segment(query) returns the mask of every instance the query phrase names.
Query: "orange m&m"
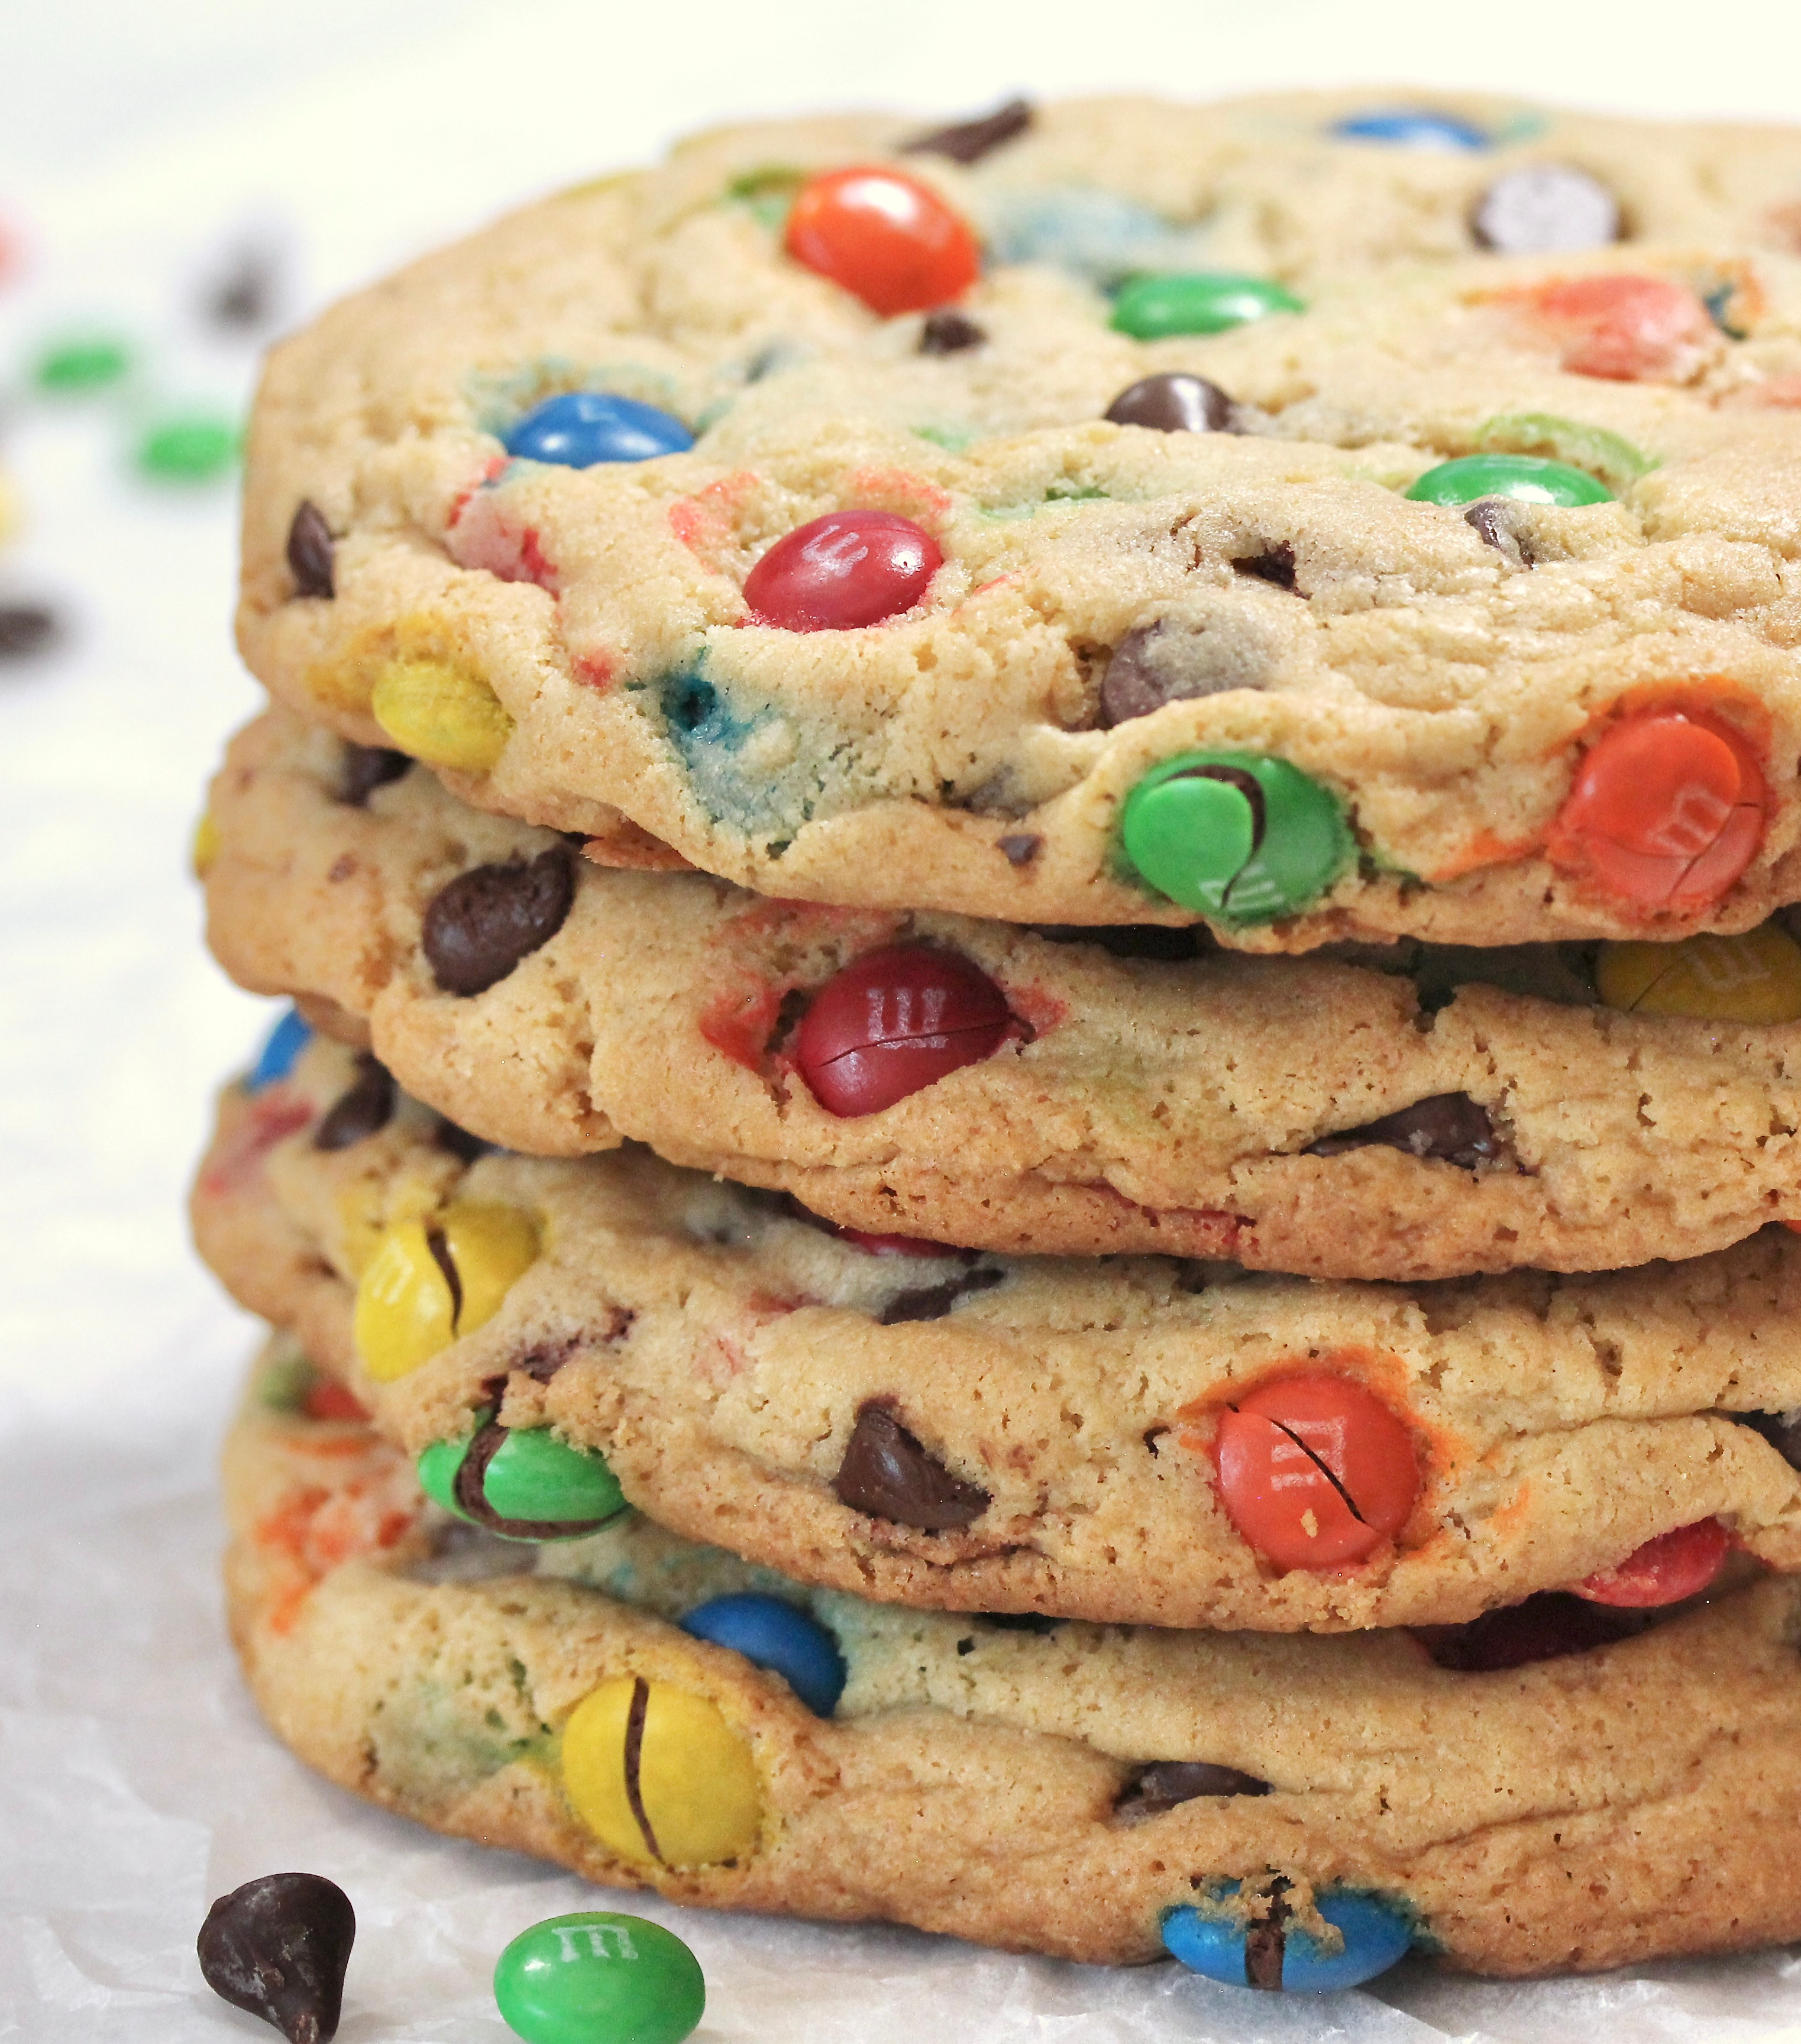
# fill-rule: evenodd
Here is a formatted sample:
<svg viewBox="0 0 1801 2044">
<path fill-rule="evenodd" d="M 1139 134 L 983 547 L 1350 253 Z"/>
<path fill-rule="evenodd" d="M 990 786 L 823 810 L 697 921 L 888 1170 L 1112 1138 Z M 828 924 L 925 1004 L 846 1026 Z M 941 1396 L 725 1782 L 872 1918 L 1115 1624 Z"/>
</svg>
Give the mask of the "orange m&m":
<svg viewBox="0 0 1801 2044">
<path fill-rule="evenodd" d="M 1749 742 L 1724 720 L 1674 709 L 1631 714 L 1609 728 L 1588 751 L 1546 839 L 1546 855 L 1554 866 L 1621 901 L 1647 911 L 1690 912 L 1710 907 L 1727 892 L 1753 859 L 1763 840 L 1768 789 Z"/>
<path fill-rule="evenodd" d="M 1530 303 L 1537 321 L 1559 336 L 1562 367 L 1573 373 L 1615 380 L 1685 381 L 1703 365 L 1718 336 L 1704 302 L 1686 286 L 1649 276 L 1607 273 L 1553 282 L 1531 294 Z"/>
<path fill-rule="evenodd" d="M 1730 1543 L 1730 1535 L 1717 1518 L 1710 1518 L 1677 1528 L 1645 1543 L 1615 1566 L 1597 1572 L 1573 1587 L 1576 1595 L 1593 1602 L 1619 1607 L 1648 1608 L 1665 1606 L 1701 1593 L 1715 1580 L 1724 1566 Z"/>
<path fill-rule="evenodd" d="M 802 186 L 789 212 L 784 246 L 794 259 L 851 292 L 881 317 L 928 309 L 958 298 L 975 281 L 980 269 L 980 247 L 969 224 L 928 184 L 886 167 L 842 168 L 816 175 Z"/>
<path fill-rule="evenodd" d="M 1410 1429 L 1389 1408 L 1358 1381 L 1334 1374 L 1317 1373 L 1265 1382 L 1222 1414 L 1213 1449 L 1219 1498 L 1230 1521 L 1246 1543 L 1282 1568 L 1318 1569 L 1362 1560 L 1401 1529 L 1412 1509 L 1420 1485 L 1418 1459 Z"/>
</svg>

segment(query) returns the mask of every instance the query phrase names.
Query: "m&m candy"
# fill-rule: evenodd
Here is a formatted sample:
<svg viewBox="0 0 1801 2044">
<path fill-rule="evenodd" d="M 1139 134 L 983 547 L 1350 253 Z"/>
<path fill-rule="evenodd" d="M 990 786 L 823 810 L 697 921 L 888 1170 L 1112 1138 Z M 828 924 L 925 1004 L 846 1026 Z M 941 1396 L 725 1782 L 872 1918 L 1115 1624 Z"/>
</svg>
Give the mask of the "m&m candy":
<svg viewBox="0 0 1801 2044">
<path fill-rule="evenodd" d="M 1331 793 L 1286 761 L 1247 752 L 1185 753 L 1164 763 L 1140 779 L 1127 799 L 1121 823 L 1125 858 L 1150 886 L 1188 909 L 1240 924 L 1269 921 L 1306 907 L 1330 886 L 1351 856 L 1352 840 L 1342 807 Z"/>
<path fill-rule="evenodd" d="M 246 1082 L 248 1090 L 255 1093 L 289 1076 L 299 1055 L 314 1033 L 296 1008 L 290 1007 L 279 1019 L 264 1042 Z"/>
<path fill-rule="evenodd" d="M 1429 110 L 1403 108 L 1374 110 L 1339 120 L 1331 131 L 1336 138 L 1350 141 L 1377 143 L 1396 147 L 1449 152 L 1473 152 L 1487 149 L 1491 143 L 1485 132 L 1457 117 Z"/>
<path fill-rule="evenodd" d="M 563 1788 L 575 1813 L 611 1850 L 632 1863 L 693 1868 L 739 1858 L 754 1848 L 763 1823 L 762 1793 L 750 1746 L 713 1702 L 670 1683 L 627 1675 L 605 1681 L 578 1705 L 565 1727 L 560 1750 Z"/>
<path fill-rule="evenodd" d="M 780 1675 L 809 1710 L 822 1718 L 831 1716 L 847 1679 L 844 1660 L 834 1636 L 820 1623 L 781 1598 L 746 1592 L 716 1598 L 689 1612 L 680 1623 L 690 1635 L 735 1651 L 758 1666 Z"/>
<path fill-rule="evenodd" d="M 444 661 L 414 659 L 391 661 L 376 678 L 370 705 L 371 715 L 399 748 L 428 764 L 471 773 L 486 773 L 496 764 L 514 729 L 513 720 L 485 678 Z"/>
<path fill-rule="evenodd" d="M 1573 506 L 1611 501 L 1611 493 L 1596 478 L 1569 464 L 1531 455 L 1476 454 L 1443 463 L 1427 471 L 1404 493 L 1410 500 L 1457 507 L 1484 498 L 1503 498 L 1520 501 Z"/>
<path fill-rule="evenodd" d="M 1178 335 L 1215 333 L 1279 313 L 1301 311 L 1304 302 L 1273 279 L 1231 273 L 1166 272 L 1135 277 L 1123 287 L 1116 301 L 1111 322 L 1114 328 L 1142 340 Z"/>
<path fill-rule="evenodd" d="M 428 1218 L 400 1221 L 387 1229 L 358 1283 L 352 1325 L 355 1348 L 370 1376 L 389 1382 L 407 1374 L 460 1337 L 485 1324 L 499 1309 L 509 1289 L 538 1257 L 540 1243 L 538 1227 L 531 1216 L 513 1206 L 459 1201 Z"/>
<path fill-rule="evenodd" d="M 1718 337 L 1707 305 L 1691 289 L 1665 279 L 1642 275 L 1602 274 L 1558 281 L 1538 289 L 1525 302 L 1532 317 L 1561 342 L 1561 366 L 1571 372 L 1611 380 L 1682 379 L 1703 363 Z"/>
<path fill-rule="evenodd" d="M 919 602 L 944 557 L 937 543 L 922 527 L 897 514 L 872 510 L 847 510 L 824 515 L 789 532 L 762 555 L 746 578 L 743 594 L 756 623 L 795 632 L 862 628 L 904 612 Z"/>
<path fill-rule="evenodd" d="M 235 423 L 213 413 L 198 412 L 177 413 L 152 421 L 140 436 L 134 453 L 135 463 L 140 473 L 152 481 L 181 485 L 202 485 L 221 479 L 236 467 L 241 448 L 241 435 Z"/>
<path fill-rule="evenodd" d="M 458 1439 L 434 1443 L 419 1457 L 417 1468 L 421 1486 L 433 1500 L 465 1520 L 505 1539 L 533 1542 L 581 1536 L 627 1508 L 623 1492 L 602 1454 L 558 1438 L 549 1428 L 511 1429 L 501 1426 L 488 1411 L 476 1414 L 473 1433 Z"/>
<path fill-rule="evenodd" d="M 609 393 L 578 391 L 562 394 L 543 401 L 524 414 L 503 437 L 506 451 L 515 458 L 582 469 L 604 463 L 639 462 L 691 448 L 694 437 L 681 420 L 648 404 Z"/>
<path fill-rule="evenodd" d="M 847 290 L 882 318 L 933 309 L 958 297 L 976 280 L 980 271 L 980 248 L 972 229 L 930 185 L 897 170 L 880 166 L 841 168 L 815 175 L 801 186 L 789 213 L 783 243 L 793 259 Z"/>
<path fill-rule="evenodd" d="M 52 344 L 44 351 L 33 367 L 33 380 L 40 391 L 56 396 L 82 395 L 117 384 L 129 373 L 133 365 L 133 349 L 121 336 L 98 333 L 73 335 Z"/>
<path fill-rule="evenodd" d="M 1292 1920 L 1279 1886 L 1263 1919 L 1248 1921 L 1223 1908 L 1215 1915 L 1185 1905 L 1167 1912 L 1160 1927 L 1166 1950 L 1189 1969 L 1224 1984 L 1279 1991 L 1322 1993 L 1355 1986 L 1390 1969 L 1407 1953 L 1415 1934 L 1409 1915 L 1392 1902 L 1360 1891 L 1330 1888 L 1314 1897 L 1318 1914 L 1341 1934 L 1337 1950 Z M 1238 1881 L 1218 1883 L 1212 1897 L 1217 1904 L 1227 1903 L 1240 1891 Z"/>
<path fill-rule="evenodd" d="M 1572 1587 L 1577 1596 L 1601 1604 L 1633 1608 L 1654 1608 L 1701 1593 L 1714 1582 L 1726 1564 L 1731 1538 L 1717 1518 L 1708 1518 L 1673 1530 L 1647 1542 L 1614 1566 L 1597 1572 Z"/>
<path fill-rule="evenodd" d="M 1777 1024 L 1801 1020 L 1801 946 L 1773 923 L 1735 937 L 1701 934 L 1674 944 L 1633 940 L 1603 944 L 1596 964 L 1596 986 L 1604 1005 L 1625 1012 L 1756 1024 Z"/>
<path fill-rule="evenodd" d="M 1421 1480 L 1410 1429 L 1389 1408 L 1354 1378 L 1319 1371 L 1285 1377 L 1261 1385 L 1221 1413 L 1213 1446 L 1219 1496 L 1229 1520 L 1247 1543 L 1282 1568 L 1317 1569 L 1360 1561 L 1402 1529 L 1414 1506 Z"/>
<path fill-rule="evenodd" d="M 812 1095 L 829 1113 L 848 1118 L 878 1112 L 963 1066 L 984 1060 L 998 1049 L 1012 1020 L 1003 993 L 981 970 L 958 954 L 923 945 L 908 945 L 868 953 L 841 970 L 816 993 L 794 1035 L 792 1055 Z"/>
<path fill-rule="evenodd" d="M 699 2023 L 706 2004 L 701 1967 L 685 1944 L 674 1934 L 646 1919 L 608 1911 L 582 1911 L 553 1918 L 535 1925 L 509 1943 L 496 1965 L 493 1983 L 496 2004 L 505 2023 L 528 2044 L 682 2044 Z"/>
<path fill-rule="evenodd" d="M 1553 866 L 1596 891 L 1643 912 L 1692 912 L 1710 907 L 1725 895 L 1754 859 L 1763 841 L 1767 793 L 1762 770 L 1749 742 L 1729 723 L 1700 712 L 1673 709 L 1630 713 L 1607 728 L 1587 752 L 1547 836 L 1545 851 Z"/>
</svg>

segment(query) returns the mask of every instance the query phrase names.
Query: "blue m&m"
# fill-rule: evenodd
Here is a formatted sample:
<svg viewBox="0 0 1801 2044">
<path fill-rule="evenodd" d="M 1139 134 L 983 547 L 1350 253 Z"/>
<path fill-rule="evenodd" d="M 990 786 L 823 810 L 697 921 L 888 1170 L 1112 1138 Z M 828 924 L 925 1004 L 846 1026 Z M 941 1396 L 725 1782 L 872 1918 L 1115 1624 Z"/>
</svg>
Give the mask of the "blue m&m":
<svg viewBox="0 0 1801 2044">
<path fill-rule="evenodd" d="M 1390 108 L 1374 110 L 1339 121 L 1331 131 L 1338 139 L 1382 144 L 1402 148 L 1447 152 L 1478 152 L 1492 146 L 1485 132 L 1453 117 L 1425 110 Z"/>
<path fill-rule="evenodd" d="M 666 412 L 637 401 L 607 393 L 571 392 L 546 399 L 524 415 L 503 437 L 507 452 L 514 458 L 580 468 L 609 463 L 637 462 L 690 449 L 694 438 L 683 422 Z"/>
<path fill-rule="evenodd" d="M 1319 1939 L 1277 1911 L 1255 1929 L 1230 1915 L 1206 1915 L 1192 1907 L 1175 1908 L 1165 1916 L 1161 1928 L 1165 1946 L 1179 1961 L 1208 1978 L 1228 1984 L 1321 1993 L 1356 1986 L 1388 1970 L 1404 1956 L 1413 1940 L 1413 1923 L 1397 1905 L 1364 1892 L 1331 1889 L 1314 1897 L 1318 1914 L 1341 1934 L 1341 1949 L 1328 1952 Z M 1228 1881 L 1215 1890 L 1221 1901 L 1237 1894 L 1240 1883 Z M 1254 1937 L 1259 1948 L 1254 1954 L 1246 1948 Z"/>
<path fill-rule="evenodd" d="M 809 1710 L 821 1717 L 831 1717 L 847 1680 L 845 1665 L 834 1635 L 813 1618 L 778 1597 L 747 1592 L 716 1598 L 690 1612 L 681 1620 L 682 1628 L 693 1635 L 735 1651 L 758 1666 L 780 1675 Z"/>
<path fill-rule="evenodd" d="M 253 1093 L 287 1078 L 313 1032 L 296 1009 L 290 1007 L 278 1022 L 263 1043 L 246 1084 Z"/>
</svg>

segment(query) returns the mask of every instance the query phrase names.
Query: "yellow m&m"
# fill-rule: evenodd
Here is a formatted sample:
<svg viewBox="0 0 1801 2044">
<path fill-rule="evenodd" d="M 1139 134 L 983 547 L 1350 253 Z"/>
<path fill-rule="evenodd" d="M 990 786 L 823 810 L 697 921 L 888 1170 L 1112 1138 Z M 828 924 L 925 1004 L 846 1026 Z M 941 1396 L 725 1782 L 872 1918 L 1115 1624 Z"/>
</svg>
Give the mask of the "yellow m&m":
<svg viewBox="0 0 1801 2044">
<path fill-rule="evenodd" d="M 577 1815 L 612 1851 L 635 1863 L 693 1868 L 736 1858 L 755 1846 L 762 1824 L 762 1795 L 749 1744 L 712 1702 L 671 1685 L 639 1677 L 620 1677 L 602 1684 L 579 1704 L 566 1726 L 561 1750 L 564 1792 Z"/>
<path fill-rule="evenodd" d="M 1801 946 L 1774 924 L 1768 924 L 1754 931 L 1737 936 L 1697 936 L 1673 945 L 1632 940 L 1603 945 L 1596 965 L 1596 988 L 1607 1005 L 1631 1012 L 1748 1024 L 1775 1024 L 1801 1019 Z"/>
<path fill-rule="evenodd" d="M 353 1326 L 356 1349 L 367 1373 L 381 1382 L 397 1380 L 494 1316 L 510 1287 L 537 1258 L 540 1245 L 537 1225 L 530 1216 L 516 1208 L 466 1201 L 454 1204 L 437 1215 L 400 1222 L 386 1231 L 358 1285 Z"/>
<path fill-rule="evenodd" d="M 478 675 L 445 662 L 428 659 L 390 661 L 376 679 L 370 703 L 371 713 L 398 747 L 428 764 L 469 772 L 487 773 L 497 763 L 514 728 L 513 720 L 488 683 Z"/>
</svg>

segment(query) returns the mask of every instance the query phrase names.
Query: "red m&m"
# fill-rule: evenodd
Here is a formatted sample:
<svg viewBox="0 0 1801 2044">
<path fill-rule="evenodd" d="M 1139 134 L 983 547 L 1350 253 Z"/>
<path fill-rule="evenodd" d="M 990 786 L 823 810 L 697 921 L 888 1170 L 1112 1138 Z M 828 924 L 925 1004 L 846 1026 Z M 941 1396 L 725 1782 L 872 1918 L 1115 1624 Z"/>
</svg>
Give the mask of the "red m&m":
<svg viewBox="0 0 1801 2044">
<path fill-rule="evenodd" d="M 898 514 L 873 510 L 849 510 L 825 514 L 788 533 L 763 555 L 745 580 L 744 594 L 756 622 L 791 631 L 856 628 L 872 624 L 910 609 L 919 601 L 944 558 L 936 542 L 924 528 Z"/>
<path fill-rule="evenodd" d="M 1674 1529 L 1645 1543 L 1613 1567 L 1599 1571 L 1573 1587 L 1576 1595 L 1593 1602 L 1618 1607 L 1645 1608 L 1661 1607 L 1699 1593 L 1711 1585 L 1723 1568 L 1730 1545 L 1730 1535 L 1717 1518 L 1710 1518 Z"/>
<path fill-rule="evenodd" d="M 1684 380 L 1700 367 L 1717 336 L 1704 302 L 1687 287 L 1649 276 L 1615 275 L 1580 277 L 1549 285 L 1532 294 L 1530 303 L 1537 318 L 1562 338 L 1561 367 L 1574 373 L 1615 380 Z"/>
<path fill-rule="evenodd" d="M 1213 1450 L 1220 1500 L 1234 1527 L 1250 1546 L 1283 1568 L 1317 1569 L 1360 1561 L 1399 1531 L 1411 1512 L 1420 1485 L 1414 1440 L 1405 1423 L 1361 1382 L 1335 1374 L 1317 1373 L 1288 1377 L 1261 1385 L 1221 1414 Z"/>
<path fill-rule="evenodd" d="M 895 170 L 879 166 L 846 167 L 816 175 L 801 186 L 789 213 L 785 235 L 786 252 L 798 262 L 848 290 L 881 317 L 932 309 L 961 295 L 979 275 L 981 252 L 971 227 L 928 184 Z"/>
<path fill-rule="evenodd" d="M 1761 766 L 1748 740 L 1725 721 L 1688 711 L 1670 710 L 1629 715 L 1607 729 L 1588 752 L 1546 839 L 1546 854 L 1553 864 L 1629 905 L 1681 912 L 1710 907 L 1727 892 L 1756 856 L 1765 831 L 1767 791 Z"/>
<path fill-rule="evenodd" d="M 828 982 L 815 997 L 794 1035 L 793 1060 L 812 1094 L 830 1113 L 845 1119 L 877 1112 L 962 1067 L 991 1056 L 1004 1037 L 1012 1017 L 1000 989 L 969 960 L 951 952 L 913 945 L 889 947 L 859 958 Z"/>
</svg>

